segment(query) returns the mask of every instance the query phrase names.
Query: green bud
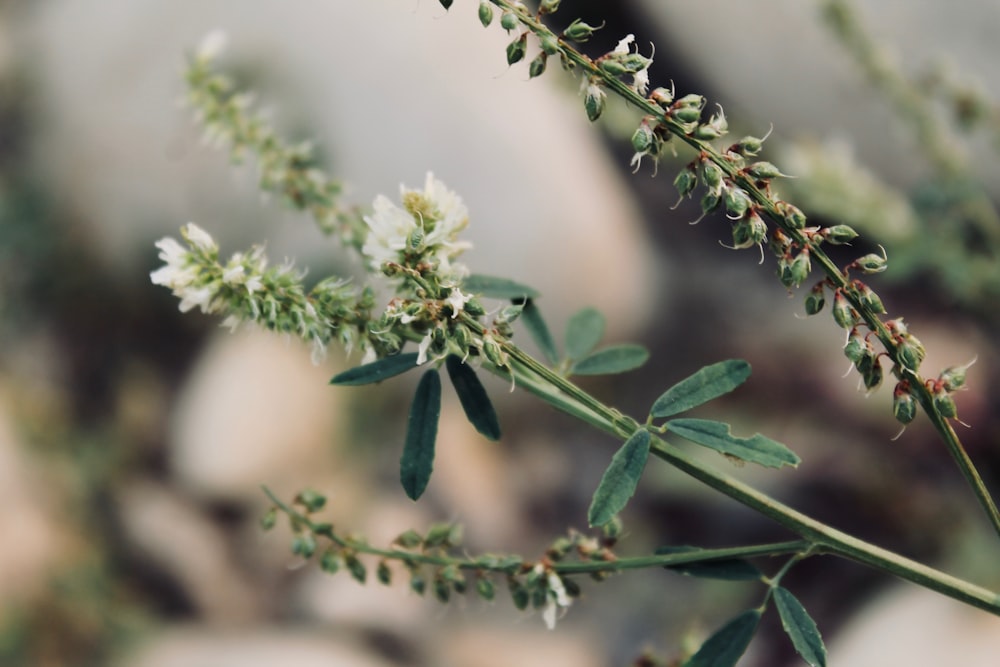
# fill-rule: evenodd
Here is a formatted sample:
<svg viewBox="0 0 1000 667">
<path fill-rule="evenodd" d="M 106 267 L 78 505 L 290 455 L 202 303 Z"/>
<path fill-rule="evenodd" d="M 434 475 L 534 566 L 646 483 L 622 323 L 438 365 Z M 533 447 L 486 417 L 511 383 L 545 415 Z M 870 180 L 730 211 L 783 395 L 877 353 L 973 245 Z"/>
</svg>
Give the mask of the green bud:
<svg viewBox="0 0 1000 667">
<path fill-rule="evenodd" d="M 882 255 L 874 253 L 869 254 L 855 260 L 851 265 L 861 269 L 865 274 L 879 273 L 883 271 L 887 268 L 887 258 L 884 249 Z"/>
<path fill-rule="evenodd" d="M 724 192 L 724 198 L 727 215 L 733 219 L 739 219 L 744 217 L 749 209 L 751 202 L 749 198 L 741 188 L 734 186 L 726 188 Z"/>
<path fill-rule="evenodd" d="M 631 143 L 634 150 L 638 153 L 648 153 L 657 141 L 652 128 L 647 121 L 650 118 L 648 117 L 642 121 L 631 137 Z"/>
<path fill-rule="evenodd" d="M 723 175 L 721 168 L 713 162 L 707 160 L 702 162 L 701 169 L 703 182 L 707 188 L 715 190 L 721 188 Z"/>
<path fill-rule="evenodd" d="M 909 334 L 899 336 L 898 353 L 898 360 L 903 366 L 912 370 L 916 371 L 927 354 L 923 345 L 916 337 Z"/>
<path fill-rule="evenodd" d="M 501 27 L 509 33 L 509 32 L 517 27 L 519 22 L 516 15 L 510 11 L 504 11 L 501 16 Z"/>
<path fill-rule="evenodd" d="M 391 585 L 392 574 L 390 568 L 385 560 L 382 560 L 377 564 L 376 577 L 379 582 L 384 585 Z"/>
<path fill-rule="evenodd" d="M 534 609 L 540 609 L 547 605 L 548 595 L 547 589 L 543 586 L 539 586 L 531 590 L 531 604 Z"/>
<path fill-rule="evenodd" d="M 942 417 L 947 418 L 953 418 L 957 417 L 957 408 L 954 400 L 951 394 L 942 386 L 938 386 L 933 393 L 933 404 Z"/>
<path fill-rule="evenodd" d="M 303 506 L 308 513 L 316 512 L 323 508 L 326 502 L 326 497 L 311 489 L 307 489 L 300 492 L 295 498 L 295 502 Z"/>
<path fill-rule="evenodd" d="M 549 33 L 546 33 L 539 38 L 540 47 L 545 54 L 554 55 L 560 52 L 558 39 L 553 35 Z"/>
<path fill-rule="evenodd" d="M 261 518 L 260 521 L 261 528 L 266 531 L 270 530 L 276 525 L 278 509 L 275 507 L 270 507 Z"/>
<path fill-rule="evenodd" d="M 585 108 L 590 121 L 596 121 L 602 113 L 605 105 L 606 93 L 596 83 L 592 83 L 586 88 L 585 101 Z"/>
<path fill-rule="evenodd" d="M 564 37 L 572 41 L 580 43 L 587 41 L 593 34 L 596 30 L 600 29 L 604 25 L 595 27 L 582 22 L 580 19 L 576 19 L 569 25 L 563 33 Z"/>
<path fill-rule="evenodd" d="M 412 591 L 419 595 L 423 596 L 426 591 L 426 587 L 427 583 L 425 577 L 417 571 L 415 569 L 411 574 L 409 586 Z"/>
<path fill-rule="evenodd" d="M 844 348 L 844 354 L 853 364 L 858 365 L 864 357 L 873 355 L 874 351 L 870 343 L 856 329 L 852 331 Z"/>
<path fill-rule="evenodd" d="M 492 22 L 494 15 L 493 7 L 491 3 L 484 0 L 479 4 L 478 15 L 483 27 L 488 27 Z"/>
<path fill-rule="evenodd" d="M 662 108 L 667 109 L 674 100 L 674 91 L 671 89 L 667 89 L 662 87 L 658 87 L 652 91 L 652 92 L 648 98 Z"/>
<path fill-rule="evenodd" d="M 434 595 L 438 601 L 444 604 L 450 600 L 451 591 L 451 587 L 447 581 L 439 577 L 435 577 L 433 587 Z"/>
<path fill-rule="evenodd" d="M 938 380 L 946 391 L 952 392 L 961 388 L 965 385 L 968 368 L 975 362 L 975 358 L 973 361 L 961 366 L 950 367 L 944 370 L 939 376 Z"/>
<path fill-rule="evenodd" d="M 675 108 L 670 111 L 669 115 L 681 123 L 686 124 L 694 123 L 701 119 L 701 107 L 685 106 L 679 107 L 675 105 Z"/>
<path fill-rule="evenodd" d="M 763 139 L 750 136 L 746 136 L 734 145 L 735 150 L 745 156 L 753 157 L 757 155 L 762 148 L 763 143 Z"/>
<path fill-rule="evenodd" d="M 351 575 L 355 580 L 362 584 L 366 583 L 367 574 L 367 570 L 361 561 L 352 553 L 347 553 L 344 557 L 344 563 Z"/>
<path fill-rule="evenodd" d="M 514 577 L 508 577 L 508 587 L 515 607 L 519 610 L 524 610 L 527 606 L 530 600 L 530 595 L 527 589 L 519 580 Z"/>
<path fill-rule="evenodd" d="M 582 592 L 578 583 L 573 579 L 566 577 L 561 577 L 562 583 L 568 597 L 573 598 L 578 598 Z"/>
<path fill-rule="evenodd" d="M 841 291 L 837 290 L 834 295 L 833 316 L 836 323 L 843 328 L 848 329 L 854 327 L 858 322 L 858 318 L 856 313 Z"/>
<path fill-rule="evenodd" d="M 783 201 L 778 201 L 776 205 L 777 210 L 781 214 L 784 221 L 789 228 L 799 230 L 804 228 L 806 224 L 806 217 L 800 209 L 793 205 Z"/>
<path fill-rule="evenodd" d="M 791 284 L 786 286 L 796 287 L 806 280 L 811 270 L 811 264 L 810 255 L 807 247 L 796 255 L 789 264 L 789 277 Z"/>
<path fill-rule="evenodd" d="M 820 312 L 823 308 L 825 304 L 825 292 L 823 283 L 821 282 L 815 285 L 807 294 L 805 298 L 805 310 L 807 315 L 814 315 Z"/>
<path fill-rule="evenodd" d="M 458 524 L 438 523 L 430 527 L 424 540 L 424 546 L 428 548 L 456 546 L 451 540 Z"/>
<path fill-rule="evenodd" d="M 621 536 L 624 530 L 624 526 L 622 521 L 617 514 L 613 518 L 602 526 L 602 535 L 605 543 L 614 544 Z M 571 580 L 567 579 L 563 579 L 564 585 L 567 585 L 567 592 L 570 596 L 568 585 Z"/>
<path fill-rule="evenodd" d="M 410 529 L 401 534 L 394 540 L 393 544 L 397 545 L 405 549 L 413 549 L 419 547 L 423 542 L 423 538 L 417 531 Z"/>
<path fill-rule="evenodd" d="M 489 362 L 496 366 L 501 367 L 506 365 L 506 361 L 504 353 L 500 344 L 494 338 L 485 338 L 483 342 L 483 353 Z"/>
<path fill-rule="evenodd" d="M 868 286 L 860 281 L 854 280 L 852 284 L 861 303 L 878 315 L 886 312 L 883 303 L 878 295 Z"/>
<path fill-rule="evenodd" d="M 701 208 L 703 215 L 707 215 L 716 209 L 719 205 L 721 200 L 720 193 L 709 190 L 707 190 L 701 200 Z"/>
<path fill-rule="evenodd" d="M 511 42 L 507 47 L 506 51 L 507 61 L 510 66 L 518 62 L 524 58 L 526 51 L 527 33 L 524 33 L 518 38 Z"/>
<path fill-rule="evenodd" d="M 293 540 L 291 549 L 292 553 L 301 556 L 308 560 L 315 552 L 317 546 L 314 536 L 310 533 L 304 533 L 296 536 Z"/>
<path fill-rule="evenodd" d="M 872 357 L 867 357 L 872 359 L 871 363 L 866 365 L 866 368 L 862 371 L 863 381 L 867 389 L 871 390 L 877 388 L 881 383 L 884 376 L 884 372 L 881 365 L 878 360 Z"/>
<path fill-rule="evenodd" d="M 530 62 L 529 67 L 529 78 L 534 78 L 541 75 L 545 70 L 548 54 L 543 51 Z"/>
<path fill-rule="evenodd" d="M 558 10 L 561 0 L 542 0 L 539 7 L 539 14 L 550 14 L 554 13 Z"/>
<path fill-rule="evenodd" d="M 495 597 L 495 587 L 491 580 L 484 576 L 480 576 L 477 580 L 476 585 L 476 591 L 478 596 L 485 601 L 492 601 Z"/>
<path fill-rule="evenodd" d="M 893 414 L 896 420 L 905 425 L 913 421 L 916 415 L 917 409 L 917 404 L 915 399 L 908 391 L 909 384 L 903 381 L 897 384 L 894 390 L 893 401 Z"/>
<path fill-rule="evenodd" d="M 690 164 L 678 173 L 673 183 L 682 198 L 689 195 L 698 184 L 698 178 L 694 167 Z"/>
<path fill-rule="evenodd" d="M 340 559 L 336 552 L 328 548 L 320 557 L 320 567 L 323 572 L 332 575 L 338 573 L 340 566 Z"/>
<path fill-rule="evenodd" d="M 780 172 L 776 166 L 769 162 L 761 161 L 750 165 L 743 170 L 746 174 L 756 180 L 767 180 L 786 175 Z"/>
<path fill-rule="evenodd" d="M 546 551 L 546 556 L 553 561 L 560 561 L 572 548 L 574 543 L 569 537 L 560 537 L 553 542 Z"/>
<path fill-rule="evenodd" d="M 618 58 L 611 57 L 613 58 L 605 58 L 598 60 L 597 64 L 603 71 L 613 76 L 619 76 L 631 73 L 628 67 Z"/>
<path fill-rule="evenodd" d="M 857 237 L 858 233 L 851 227 L 847 225 L 835 225 L 830 227 L 824 228 L 821 232 L 822 237 L 828 242 L 833 245 L 840 245 L 848 243 Z"/>
</svg>

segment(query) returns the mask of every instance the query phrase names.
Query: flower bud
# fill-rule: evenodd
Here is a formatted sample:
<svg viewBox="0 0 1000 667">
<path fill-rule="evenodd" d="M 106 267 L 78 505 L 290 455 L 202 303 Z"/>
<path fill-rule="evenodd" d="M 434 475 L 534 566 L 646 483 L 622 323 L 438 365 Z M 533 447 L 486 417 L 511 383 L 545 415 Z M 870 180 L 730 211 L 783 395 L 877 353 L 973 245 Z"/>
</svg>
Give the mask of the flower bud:
<svg viewBox="0 0 1000 667">
<path fill-rule="evenodd" d="M 722 184 L 723 173 L 720 167 L 709 160 L 702 161 L 701 169 L 702 179 L 706 187 L 713 190 L 718 190 Z"/>
<path fill-rule="evenodd" d="M 582 22 L 580 19 L 576 19 L 569 25 L 563 33 L 564 37 L 572 41 L 580 43 L 588 41 L 592 34 L 602 26 L 594 27 Z"/>
<path fill-rule="evenodd" d="M 596 83 L 592 83 L 586 88 L 585 101 L 585 108 L 590 121 L 596 121 L 602 113 L 605 105 L 606 93 Z"/>
<path fill-rule="evenodd" d="M 727 215 L 733 219 L 739 219 L 745 216 L 750 207 L 751 201 L 748 195 L 740 188 L 736 186 L 725 187 L 724 198 Z"/>
<path fill-rule="evenodd" d="M 316 512 L 322 509 L 326 503 L 326 497 L 311 489 L 306 489 L 297 494 L 295 501 L 296 503 L 302 505 L 308 513 Z"/>
<path fill-rule="evenodd" d="M 337 573 L 340 568 L 340 559 L 336 552 L 331 549 L 327 549 L 320 556 L 319 562 L 321 570 L 326 573 L 332 575 Z"/>
<path fill-rule="evenodd" d="M 877 314 L 881 314 L 886 312 L 883 303 L 878 295 L 867 285 L 855 279 L 852 283 L 858 298 L 864 306 L 868 308 L 873 312 Z"/>
<path fill-rule="evenodd" d="M 855 260 L 851 265 L 861 269 L 865 274 L 879 273 L 883 271 L 887 268 L 887 258 L 883 247 L 882 255 L 874 253 L 869 254 Z"/>
<path fill-rule="evenodd" d="M 848 243 L 857 237 L 858 233 L 850 226 L 841 224 L 825 228 L 820 232 L 823 238 L 829 243 L 833 245 L 840 245 Z"/>
<path fill-rule="evenodd" d="M 804 228 L 806 223 L 806 217 L 800 209 L 790 203 L 783 201 L 776 202 L 776 208 L 781 215 L 784 221 L 789 228 L 799 230 Z"/>
<path fill-rule="evenodd" d="M 526 52 L 527 33 L 524 33 L 518 38 L 511 42 L 507 47 L 506 52 L 508 65 L 512 65 L 522 60 Z"/>
<path fill-rule="evenodd" d="M 857 329 L 853 329 L 844 348 L 844 354 L 853 364 L 858 365 L 864 357 L 873 355 L 874 351 L 871 345 L 861 333 Z"/>
<path fill-rule="evenodd" d="M 377 566 L 376 575 L 378 582 L 384 585 L 391 585 L 391 571 L 386 561 L 384 560 L 380 560 Z"/>
<path fill-rule="evenodd" d="M 413 549 L 419 546 L 423 543 L 423 538 L 418 532 L 412 529 L 409 529 L 397 537 L 392 543 L 406 549 Z"/>
<path fill-rule="evenodd" d="M 529 65 L 529 78 L 534 78 L 541 75 L 545 70 L 548 54 L 543 51 L 534 58 Z"/>
<path fill-rule="evenodd" d="M 453 3 L 453 0 L 439 0 L 440 3 L 447 11 Z"/>
<path fill-rule="evenodd" d="M 711 190 L 707 190 L 701 200 L 701 206 L 702 214 L 706 215 L 712 212 L 719 206 L 721 199 L 720 194 Z"/>
<path fill-rule="evenodd" d="M 761 161 L 750 165 L 743 170 L 746 174 L 756 180 L 767 180 L 786 175 L 780 172 L 776 166 L 769 162 Z"/>
<path fill-rule="evenodd" d="M 314 554 L 317 545 L 314 536 L 310 533 L 304 533 L 297 536 L 293 539 L 291 550 L 293 554 L 302 556 L 303 558 L 308 559 Z"/>
<path fill-rule="evenodd" d="M 791 239 L 783 233 L 781 229 L 776 227 L 771 232 L 768 245 L 771 250 L 776 257 L 780 258 L 790 254 L 791 246 Z"/>
<path fill-rule="evenodd" d="M 899 337 L 898 352 L 898 360 L 901 365 L 914 371 L 918 370 L 919 366 L 926 355 L 926 350 L 919 340 L 914 336 L 908 334 Z"/>
<path fill-rule="evenodd" d="M 477 594 L 482 600 L 491 601 L 495 599 L 495 587 L 491 580 L 484 576 L 480 576 L 477 580 L 476 585 L 476 590 Z"/>
<path fill-rule="evenodd" d="M 807 315 L 814 315 L 820 312 L 823 308 L 825 304 L 825 296 L 823 283 L 821 282 L 815 285 L 807 294 L 805 298 L 805 310 Z"/>
<path fill-rule="evenodd" d="M 833 316 L 836 323 L 843 328 L 848 329 L 854 327 L 858 322 L 858 316 L 842 292 L 838 290 L 834 294 Z"/>
<path fill-rule="evenodd" d="M 561 0 L 541 0 L 539 8 L 539 14 L 550 14 L 554 13 L 558 10 Z"/>
<path fill-rule="evenodd" d="M 905 425 L 913 421 L 916 415 L 917 407 L 916 401 L 909 391 L 909 386 L 907 382 L 901 380 L 894 389 L 893 400 L 893 414 L 896 420 Z"/>
<path fill-rule="evenodd" d="M 881 365 L 876 357 L 867 356 L 866 359 L 871 359 L 872 362 L 864 364 L 864 369 L 859 369 L 862 373 L 863 381 L 866 389 L 872 390 L 878 387 L 881 383 L 884 377 L 884 372 Z"/>
<path fill-rule="evenodd" d="M 688 164 L 684 169 L 679 172 L 673 183 L 682 198 L 689 195 L 697 185 L 698 178 L 693 164 Z"/>
<path fill-rule="evenodd" d="M 950 367 L 944 370 L 939 376 L 938 380 L 945 389 L 950 392 L 960 389 L 965 385 L 968 368 L 975 362 L 975 359 L 966 365 Z"/>
<path fill-rule="evenodd" d="M 631 143 L 634 150 L 638 153 L 646 154 L 652 152 L 657 140 L 653 130 L 649 123 L 650 120 L 656 120 L 651 117 L 646 116 L 631 137 Z"/>
<path fill-rule="evenodd" d="M 954 400 L 951 394 L 941 385 L 937 384 L 933 391 L 933 403 L 937 411 L 945 418 L 955 418 L 957 415 L 957 408 Z"/>
<path fill-rule="evenodd" d="M 485 314 L 485 309 L 481 303 L 477 298 L 474 297 L 465 303 L 464 311 L 473 317 L 480 317 Z"/>
<path fill-rule="evenodd" d="M 425 594 L 426 590 L 426 585 L 427 583 L 425 577 L 416 570 L 412 571 L 409 585 L 411 590 L 421 596 Z"/>
<path fill-rule="evenodd" d="M 516 28 L 518 24 L 517 16 L 512 11 L 504 11 L 501 16 L 501 27 L 508 32 Z"/>
<path fill-rule="evenodd" d="M 433 584 L 433 591 L 437 600 L 443 604 L 445 604 L 450 600 L 451 588 L 448 582 L 439 576 L 440 577 L 435 577 Z"/>
<path fill-rule="evenodd" d="M 671 117 L 684 124 L 696 123 L 701 117 L 701 108 L 693 106 L 676 106 L 669 113 Z"/>
<path fill-rule="evenodd" d="M 789 271 L 792 282 L 791 286 L 798 286 L 807 279 L 811 269 L 811 265 L 810 254 L 807 247 L 795 256 L 790 264 Z"/>
<path fill-rule="evenodd" d="M 751 215 L 740 220 L 735 223 L 732 228 L 733 246 L 736 249 L 748 248 L 762 243 L 766 237 L 767 231 L 766 225 L 757 213 L 752 213 Z"/>
<path fill-rule="evenodd" d="M 508 586 L 512 599 L 513 603 L 518 610 L 524 610 L 530 601 L 530 595 L 528 590 L 520 581 L 513 577 L 508 577 Z"/>
<path fill-rule="evenodd" d="M 560 51 L 558 40 L 555 36 L 550 33 L 544 33 L 539 39 L 540 48 L 541 48 L 543 52 L 549 55 L 554 55 Z"/>
<path fill-rule="evenodd" d="M 597 63 L 600 68 L 607 73 L 613 76 L 620 76 L 626 74 L 631 73 L 627 66 L 623 64 L 619 58 L 615 57 L 599 59 Z"/>
<path fill-rule="evenodd" d="M 488 27 L 492 22 L 494 15 L 492 4 L 485 0 L 481 0 L 478 11 L 478 15 L 483 27 Z"/>
<path fill-rule="evenodd" d="M 674 91 L 670 89 L 659 87 L 654 89 L 650 95 L 649 99 L 664 109 L 667 109 L 674 100 Z"/>
<path fill-rule="evenodd" d="M 763 143 L 763 139 L 751 136 L 747 136 L 743 138 L 733 146 L 734 150 L 746 156 L 753 157 L 757 155 L 762 148 Z"/>
</svg>

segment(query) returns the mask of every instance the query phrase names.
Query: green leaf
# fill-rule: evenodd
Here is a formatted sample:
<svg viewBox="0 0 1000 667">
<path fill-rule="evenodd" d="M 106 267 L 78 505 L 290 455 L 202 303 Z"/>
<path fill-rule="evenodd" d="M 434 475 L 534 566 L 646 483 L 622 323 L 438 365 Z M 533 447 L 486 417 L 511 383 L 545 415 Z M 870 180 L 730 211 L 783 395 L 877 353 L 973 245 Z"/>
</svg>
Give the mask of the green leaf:
<svg viewBox="0 0 1000 667">
<path fill-rule="evenodd" d="M 533 299 L 527 299 L 522 310 L 521 319 L 532 338 L 543 354 L 550 365 L 557 365 L 559 357 L 555 342 L 538 308 Z"/>
<path fill-rule="evenodd" d="M 576 360 L 582 359 L 593 350 L 603 337 L 606 323 L 603 315 L 594 308 L 585 308 L 572 316 L 567 324 L 565 344 L 568 358 Z"/>
<path fill-rule="evenodd" d="M 733 618 L 706 640 L 701 647 L 689 660 L 684 663 L 682 667 L 733 667 L 746 650 L 756 630 L 761 614 L 759 610 L 748 610 Z"/>
<path fill-rule="evenodd" d="M 759 569 L 749 562 L 743 559 L 732 558 L 734 559 L 723 559 L 707 560 L 698 562 L 694 561 L 675 565 L 664 565 L 665 569 L 672 570 L 688 576 L 734 581 L 745 580 L 759 580 L 763 576 Z M 656 549 L 655 555 L 688 553 L 695 554 L 703 549 L 693 546 L 681 545 L 679 546 L 663 546 Z"/>
<path fill-rule="evenodd" d="M 732 435 L 730 425 L 710 420 L 686 418 L 667 421 L 668 430 L 690 441 L 713 449 L 729 456 L 768 467 L 779 468 L 784 465 L 797 466 L 801 459 L 783 444 L 758 434 L 748 438 L 740 438 Z"/>
<path fill-rule="evenodd" d="M 603 348 L 587 356 L 572 366 L 570 375 L 595 375 L 621 373 L 640 367 L 649 359 L 649 352 L 645 347 L 635 344 L 621 344 Z"/>
<path fill-rule="evenodd" d="M 530 287 L 508 279 L 479 274 L 473 274 L 465 278 L 462 282 L 462 290 L 469 293 L 478 294 L 491 298 L 504 299 L 533 299 L 539 296 L 538 291 Z"/>
<path fill-rule="evenodd" d="M 808 664 L 814 667 L 826 667 L 826 650 L 816 624 L 796 597 L 786 589 L 778 586 L 774 591 L 774 597 L 777 609 L 784 629 L 790 638 L 796 650 Z"/>
<path fill-rule="evenodd" d="M 437 430 L 441 400 L 441 383 L 439 373 L 435 368 L 425 372 L 418 385 L 408 418 L 406 438 L 400 464 L 400 479 L 405 492 L 411 499 L 416 500 L 422 495 L 428 483 L 432 471 Z"/>
<path fill-rule="evenodd" d="M 650 433 L 644 429 L 639 429 L 629 438 L 615 454 L 599 485 L 594 494 L 588 514 L 588 521 L 590 526 L 599 526 L 608 522 L 623 509 L 633 494 L 646 463 L 650 447 Z"/>
<path fill-rule="evenodd" d="M 500 428 L 495 410 L 483 386 L 472 367 L 465 363 L 457 355 L 447 355 L 446 366 L 451 380 L 467 418 L 477 431 L 490 440 L 496 441 L 501 437 Z"/>
<path fill-rule="evenodd" d="M 749 363 L 743 360 L 734 359 L 720 362 L 705 367 L 673 386 L 661 395 L 654 403 L 651 410 L 651 416 L 655 418 L 667 417 L 687 410 L 730 392 L 744 382 L 749 376 L 751 371 Z"/>
<path fill-rule="evenodd" d="M 419 353 L 405 353 L 384 358 L 374 362 L 353 368 L 338 374 L 330 380 L 330 384 L 346 386 L 355 386 L 378 382 L 403 373 L 415 367 Z"/>
</svg>

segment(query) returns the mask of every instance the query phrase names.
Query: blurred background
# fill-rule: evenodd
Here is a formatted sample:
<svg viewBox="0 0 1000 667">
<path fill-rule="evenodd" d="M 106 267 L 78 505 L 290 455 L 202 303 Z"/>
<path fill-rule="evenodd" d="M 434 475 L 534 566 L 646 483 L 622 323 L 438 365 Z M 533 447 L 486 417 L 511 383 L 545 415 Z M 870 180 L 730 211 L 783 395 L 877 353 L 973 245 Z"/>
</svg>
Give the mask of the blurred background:
<svg viewBox="0 0 1000 667">
<path fill-rule="evenodd" d="M 754 252 L 727 251 L 729 228 L 718 215 L 695 226 L 696 202 L 674 207 L 673 175 L 693 156 L 664 157 L 658 175 L 628 173 L 633 112 L 613 103 L 595 128 L 587 122 L 576 82 L 556 67 L 529 84 L 526 67 L 506 67 L 504 31 L 480 28 L 473 0 L 459 0 L 447 13 L 433 0 L 324 1 L 6 0 L 0 11 L 0 665 L 150 667 L 256 665 L 628 665 L 645 649 L 668 660 L 759 599 L 760 586 L 691 580 L 664 571 L 629 573 L 602 584 L 583 582 L 584 594 L 552 633 L 503 597 L 491 605 L 470 597 L 444 606 L 408 592 L 403 576 L 390 588 L 325 575 L 291 555 L 287 531 L 261 532 L 262 482 L 285 498 L 310 485 L 329 496 L 329 519 L 382 545 L 403 531 L 443 520 L 463 523 L 468 552 L 516 552 L 533 559 L 569 527 L 585 527 L 586 507 L 616 444 L 496 382 L 489 384 L 505 434 L 498 444 L 478 438 L 447 391 L 434 478 L 420 503 L 407 501 L 395 479 L 412 382 L 405 377 L 376 389 L 331 388 L 328 377 L 357 360 L 334 353 L 319 367 L 300 343 L 249 329 L 233 335 L 205 316 L 178 313 L 176 300 L 147 277 L 158 264 L 153 242 L 193 219 L 221 242 L 223 256 L 263 241 L 273 262 L 292 257 L 314 277 L 355 273 L 358 267 L 304 218 L 257 194 L 253 165 L 233 169 L 224 153 L 207 147 L 183 100 L 183 61 L 207 32 L 221 27 L 231 40 L 222 65 L 252 89 L 287 139 L 314 139 L 326 168 L 349 184 L 348 199 L 362 205 L 433 172 L 464 198 L 471 212 L 469 267 L 534 285 L 557 336 L 570 313 L 594 305 L 609 317 L 608 342 L 640 341 L 654 353 L 648 366 L 627 375 L 584 382 L 585 388 L 627 412 L 641 415 L 664 388 L 704 365 L 737 356 L 753 363 L 753 380 L 733 396 L 698 412 L 786 442 L 805 460 L 798 470 L 773 473 L 716 463 L 824 521 L 987 586 L 1000 588 L 995 539 L 943 448 L 920 418 L 896 441 L 889 386 L 866 398 L 841 351 L 843 335 L 826 313 L 804 320 L 801 289 L 789 296 Z M 891 269 L 871 281 L 893 317 L 902 315 L 929 351 L 924 374 L 979 358 L 958 401 L 962 438 L 993 489 L 1000 488 L 998 337 L 998 110 L 1000 7 L 988 0 L 859 2 L 854 13 L 815 1 L 565 2 L 555 21 L 608 22 L 586 49 L 599 56 L 632 31 L 643 55 L 656 48 L 651 80 L 723 104 L 735 135 L 772 133 L 763 156 L 796 177 L 779 185 L 816 222 L 853 224 L 872 245 L 856 243 L 842 261 L 885 245 Z M 834 665 L 993 665 L 1000 641 L 997 619 L 844 562 L 816 558 L 797 567 L 785 581 L 820 623 Z M 626 513 L 621 555 L 639 555 L 666 543 L 728 546 L 788 537 L 781 529 L 654 462 Z M 749 666 L 800 664 L 770 615 L 742 664 Z M 856 39 L 854 19 L 872 38 L 872 51 Z"/>
</svg>

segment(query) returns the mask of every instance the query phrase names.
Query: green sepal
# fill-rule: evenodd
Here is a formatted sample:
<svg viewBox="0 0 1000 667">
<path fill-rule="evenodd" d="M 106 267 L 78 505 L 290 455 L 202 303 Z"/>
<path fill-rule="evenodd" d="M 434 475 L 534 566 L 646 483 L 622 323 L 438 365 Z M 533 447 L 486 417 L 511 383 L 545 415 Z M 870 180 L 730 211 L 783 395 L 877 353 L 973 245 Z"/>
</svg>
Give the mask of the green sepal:
<svg viewBox="0 0 1000 667">
<path fill-rule="evenodd" d="M 534 300 L 530 298 L 525 301 L 520 319 L 536 344 L 543 354 L 550 365 L 556 365 L 559 360 L 558 352 L 555 342 L 547 325 L 542 317 L 541 313 Z"/>
<path fill-rule="evenodd" d="M 785 631 L 791 640 L 796 650 L 811 667 L 825 667 L 827 654 L 823 641 L 816 624 L 796 597 L 783 587 L 776 587 L 774 591 L 774 600 Z"/>
<path fill-rule="evenodd" d="M 345 371 L 336 375 L 330 380 L 330 384 L 345 386 L 354 386 L 375 383 L 403 373 L 417 366 L 418 353 L 406 353 L 391 356 L 360 366 Z"/>
<path fill-rule="evenodd" d="M 594 494 L 588 513 L 588 522 L 590 526 L 600 526 L 612 520 L 616 514 L 622 510 L 634 493 L 646 463 L 650 447 L 650 433 L 644 429 L 639 429 L 629 438 L 615 454 Z"/>
<path fill-rule="evenodd" d="M 744 360 L 732 359 L 706 366 L 668 389 L 654 403 L 650 411 L 651 417 L 658 418 L 671 416 L 685 411 L 730 392 L 747 380 L 751 372 L 750 364 Z"/>
<path fill-rule="evenodd" d="M 751 438 L 740 438 L 732 435 L 730 425 L 720 422 L 701 419 L 684 418 L 667 421 L 669 431 L 692 442 L 715 450 L 729 456 L 768 467 L 779 468 L 785 465 L 797 466 L 801 459 L 783 444 L 756 433 Z"/>
<path fill-rule="evenodd" d="M 491 298 L 504 299 L 534 299 L 540 296 L 538 290 L 509 279 L 479 274 L 473 274 L 466 277 L 462 282 L 462 290 L 469 293 L 478 294 Z"/>
<path fill-rule="evenodd" d="M 697 561 L 674 565 L 664 565 L 665 569 L 672 570 L 687 576 L 733 581 L 760 580 L 763 576 L 760 570 L 747 560 L 736 558 L 724 559 Z M 695 554 L 703 549 L 697 547 L 685 545 L 671 546 L 658 547 L 654 553 L 658 555 L 675 554 Z"/>
<path fill-rule="evenodd" d="M 579 360 L 587 356 L 596 346 L 600 341 L 604 334 L 606 322 L 604 316 L 594 308 L 585 308 L 571 316 L 567 324 L 565 343 L 567 355 L 570 359 Z"/>
<path fill-rule="evenodd" d="M 649 359 L 649 352 L 645 347 L 635 344 L 622 344 L 603 348 L 590 354 L 573 365 L 570 372 L 571 375 L 595 375 L 620 373 L 632 370 L 643 365 Z"/>
<path fill-rule="evenodd" d="M 425 372 L 419 383 L 412 402 L 407 424 L 407 433 L 403 451 L 400 461 L 400 479 L 404 490 L 409 498 L 416 501 L 425 490 L 432 472 L 438 423 L 441 401 L 441 383 L 439 373 L 435 368 Z"/>
<path fill-rule="evenodd" d="M 684 663 L 682 667 L 734 667 L 747 648 L 755 633 L 762 613 L 757 609 L 744 612 L 729 621 L 706 640 L 695 654 Z"/>
<path fill-rule="evenodd" d="M 500 428 L 495 410 L 481 382 L 472 367 L 465 363 L 457 355 L 449 355 L 446 359 L 446 367 L 451 380 L 467 418 L 480 434 L 490 440 L 497 441 L 501 435 Z"/>
</svg>

